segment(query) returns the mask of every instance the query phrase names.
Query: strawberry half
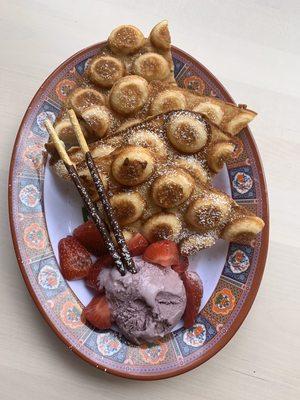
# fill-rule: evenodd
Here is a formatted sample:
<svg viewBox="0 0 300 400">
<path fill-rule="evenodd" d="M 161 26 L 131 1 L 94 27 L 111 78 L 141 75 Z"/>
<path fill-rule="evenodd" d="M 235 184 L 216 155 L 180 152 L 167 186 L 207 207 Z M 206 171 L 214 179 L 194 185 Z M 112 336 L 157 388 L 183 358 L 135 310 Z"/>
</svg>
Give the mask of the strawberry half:
<svg viewBox="0 0 300 400">
<path fill-rule="evenodd" d="M 80 243 L 77 239 L 69 235 L 68 237 L 61 239 L 58 245 L 60 265 L 61 271 L 65 279 L 70 280 L 75 280 L 84 278 L 88 273 L 92 265 L 92 261 L 89 253 Z"/>
<path fill-rule="evenodd" d="M 177 264 L 172 265 L 172 269 L 178 273 L 180 275 L 188 269 L 189 265 L 189 260 L 187 256 L 180 256 L 179 261 L 179 263 Z"/>
<path fill-rule="evenodd" d="M 153 243 L 148 246 L 143 255 L 143 260 L 151 263 L 158 264 L 162 266 L 167 267 L 174 265 L 179 264 L 179 253 L 177 245 L 173 242 L 169 240 L 163 240 L 158 242 Z"/>
<path fill-rule="evenodd" d="M 111 313 L 108 302 L 104 294 L 94 297 L 88 305 L 83 309 L 82 317 L 90 323 L 95 327 L 99 329 L 109 329 L 112 324 L 112 320 Z"/>
<path fill-rule="evenodd" d="M 99 231 L 93 221 L 88 220 L 88 221 L 84 223 L 79 226 L 74 230 L 73 234 L 80 243 L 91 253 L 96 256 L 99 256 L 105 253 L 106 251 L 103 239 Z"/>
<path fill-rule="evenodd" d="M 183 282 L 185 287 L 187 300 L 186 308 L 183 316 L 184 322 L 184 328 L 191 328 L 194 324 L 199 311 L 200 306 L 203 293 L 203 287 L 202 282 L 197 273 L 189 271 L 185 271 L 181 276 Z"/>
<path fill-rule="evenodd" d="M 142 255 L 148 246 L 148 242 L 140 233 L 136 233 L 129 241 L 128 243 L 128 247 L 132 256 L 138 256 Z"/>
</svg>

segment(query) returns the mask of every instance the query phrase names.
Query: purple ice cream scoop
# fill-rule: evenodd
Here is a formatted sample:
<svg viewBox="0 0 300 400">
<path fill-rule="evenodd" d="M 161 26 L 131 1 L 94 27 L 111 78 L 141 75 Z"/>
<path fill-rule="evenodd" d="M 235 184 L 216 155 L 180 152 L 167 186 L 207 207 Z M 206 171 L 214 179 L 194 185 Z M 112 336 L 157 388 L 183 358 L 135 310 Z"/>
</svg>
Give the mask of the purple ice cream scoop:
<svg viewBox="0 0 300 400">
<path fill-rule="evenodd" d="M 184 312 L 186 305 L 186 292 L 182 281 L 177 273 L 170 268 L 159 267 L 136 258 L 134 259 L 137 270 L 137 274 L 132 274 L 128 272 L 123 276 L 114 268 L 106 268 L 101 271 L 98 279 L 100 288 L 105 288 L 106 294 L 115 322 L 125 337 L 135 344 L 139 344 L 143 341 L 152 342 L 168 334 L 180 320 Z"/>
</svg>

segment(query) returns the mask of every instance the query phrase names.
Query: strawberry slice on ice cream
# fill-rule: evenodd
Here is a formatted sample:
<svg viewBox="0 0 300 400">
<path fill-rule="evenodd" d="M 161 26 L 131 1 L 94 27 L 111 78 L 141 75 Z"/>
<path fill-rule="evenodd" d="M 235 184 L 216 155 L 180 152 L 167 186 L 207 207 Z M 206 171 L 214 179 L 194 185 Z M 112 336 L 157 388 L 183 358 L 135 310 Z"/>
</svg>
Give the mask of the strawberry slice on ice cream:
<svg viewBox="0 0 300 400">
<path fill-rule="evenodd" d="M 104 294 L 94 297 L 88 305 L 83 309 L 82 317 L 95 327 L 99 329 L 109 329 L 112 324 L 112 320 L 111 313 L 108 302 Z"/>
<path fill-rule="evenodd" d="M 85 278 L 86 285 L 96 290 L 99 290 L 98 279 L 99 274 L 101 270 L 105 267 L 100 259 L 94 263 L 89 271 L 87 276 Z"/>
</svg>

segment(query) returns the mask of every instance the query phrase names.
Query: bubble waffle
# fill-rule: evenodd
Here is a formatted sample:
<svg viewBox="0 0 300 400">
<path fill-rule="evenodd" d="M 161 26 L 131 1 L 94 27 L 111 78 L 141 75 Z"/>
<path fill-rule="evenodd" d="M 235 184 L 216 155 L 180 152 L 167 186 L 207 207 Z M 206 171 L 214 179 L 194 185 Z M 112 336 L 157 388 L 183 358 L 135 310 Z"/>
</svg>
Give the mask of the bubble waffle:
<svg viewBox="0 0 300 400">
<path fill-rule="evenodd" d="M 153 115 L 176 109 L 184 109 L 197 112 L 204 116 L 207 120 L 219 127 L 223 131 L 228 133 L 233 136 L 237 134 L 253 120 L 256 115 L 254 111 L 247 109 L 246 105 L 241 104 L 237 106 L 231 103 L 212 97 L 201 95 L 193 91 L 163 82 L 153 82 L 151 90 L 153 92 L 152 96 L 149 114 Z"/>
<path fill-rule="evenodd" d="M 176 85 L 170 47 L 170 38 L 167 22 L 163 21 L 154 27 L 147 40 L 137 28 L 130 25 L 123 25 L 112 32 L 106 45 L 89 61 L 82 84 L 69 94 L 66 104 L 56 122 L 56 130 L 66 145 L 70 159 L 76 166 L 90 193 L 97 199 L 91 179 L 66 112 L 66 108 L 73 108 L 78 116 L 83 133 L 87 140 L 104 184 L 121 225 L 126 231 L 141 231 L 150 242 L 169 237 L 179 243 L 182 254 L 190 254 L 203 248 L 212 246 L 218 237 L 248 243 L 263 227 L 263 221 L 211 186 L 211 177 L 220 170 L 233 153 L 235 146 L 232 137 L 257 115 L 245 106 L 237 106 L 181 88 Z M 51 156 L 50 163 L 58 175 L 67 178 L 66 169 L 57 156 L 51 142 L 46 147 Z"/>
<path fill-rule="evenodd" d="M 211 187 L 210 180 L 211 171 L 204 156 L 205 153 L 215 154 L 219 157 L 219 146 L 222 142 L 210 124 L 197 113 L 185 111 L 173 111 L 152 118 L 145 122 L 132 126 L 121 132 L 96 143 L 89 145 L 95 161 L 110 196 L 110 200 L 121 226 L 128 231 L 140 231 L 150 242 L 168 238 L 180 243 L 181 254 L 189 254 L 213 245 L 218 237 L 230 240 L 249 242 L 263 227 L 263 221 L 235 202 L 229 196 Z M 192 140 L 186 130 L 181 131 L 191 146 L 196 143 L 193 154 L 186 155 L 186 142 L 184 146 L 184 152 L 178 148 L 178 141 L 175 148 L 169 134 L 182 120 L 186 123 L 191 120 L 193 129 L 196 126 Z M 76 167 L 86 186 L 97 201 L 97 196 L 85 163 L 82 158 L 80 150 L 73 148 L 71 156 L 73 163 L 76 159 Z M 219 165 L 220 160 L 216 161 L 213 156 L 213 165 Z M 202 148 L 198 149 L 201 142 Z"/>
<path fill-rule="evenodd" d="M 112 134 L 148 117 L 173 110 L 185 109 L 199 112 L 222 130 L 232 135 L 236 134 L 254 118 L 256 113 L 247 109 L 245 105 L 237 106 L 215 98 L 200 95 L 194 92 L 177 86 L 174 77 L 174 68 L 170 48 L 170 36 L 167 21 L 162 21 L 153 28 L 148 39 L 136 28 L 130 25 L 123 25 L 115 29 L 110 35 L 107 43 L 96 56 L 89 60 L 81 85 L 73 90 L 68 97 L 65 106 L 73 108 L 77 114 L 85 131 L 86 140 L 91 143 L 101 138 Z M 76 138 L 63 108 L 55 127 L 68 148 L 76 144 Z M 50 153 L 56 153 L 51 143 L 46 145 L 47 149 Z M 63 120 L 63 128 L 60 126 Z"/>
<path fill-rule="evenodd" d="M 230 158 L 235 149 L 235 145 L 230 136 L 219 130 L 219 128 L 205 120 L 199 113 L 181 110 L 183 111 L 173 111 L 148 118 L 145 122 L 135 123 L 124 130 L 118 131 L 113 135 L 101 140 L 90 144 L 90 148 L 94 158 L 102 157 L 110 154 L 116 147 L 125 144 L 135 146 L 150 147 L 155 154 L 157 159 L 162 160 L 172 157 L 176 157 L 176 165 L 180 168 L 192 170 L 199 180 L 205 184 L 209 183 L 212 176 L 220 170 L 228 158 Z M 58 175 L 64 178 L 68 177 L 63 164 L 59 159 L 52 157 L 50 163 Z M 69 156 L 74 163 L 78 165 L 83 159 L 79 146 L 73 146 L 68 151 Z M 153 161 L 148 160 L 147 167 L 144 172 L 146 173 Z M 133 178 L 128 175 L 128 180 L 130 184 Z M 114 170 L 118 166 L 114 164 Z M 125 180 L 121 184 L 126 185 Z"/>
</svg>

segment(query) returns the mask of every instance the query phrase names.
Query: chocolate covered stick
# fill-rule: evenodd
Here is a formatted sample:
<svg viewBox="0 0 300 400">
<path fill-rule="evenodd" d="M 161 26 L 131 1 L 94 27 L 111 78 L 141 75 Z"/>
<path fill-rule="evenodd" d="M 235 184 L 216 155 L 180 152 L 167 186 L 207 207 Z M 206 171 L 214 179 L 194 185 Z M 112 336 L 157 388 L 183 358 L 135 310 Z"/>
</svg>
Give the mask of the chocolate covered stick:
<svg viewBox="0 0 300 400">
<path fill-rule="evenodd" d="M 44 122 L 48 132 L 52 139 L 58 153 L 64 163 L 67 170 L 79 193 L 87 209 L 89 214 L 102 236 L 104 241 L 105 245 L 113 259 L 114 263 L 121 274 L 121 275 L 125 275 L 126 271 L 122 261 L 118 253 L 106 227 L 101 217 L 97 208 L 94 204 L 86 189 L 82 183 L 76 169 L 70 159 L 65 149 L 63 142 L 59 138 L 53 126 L 49 120 L 47 120 Z"/>
<path fill-rule="evenodd" d="M 114 211 L 112 207 L 106 194 L 104 186 L 91 154 L 75 113 L 73 109 L 67 111 L 72 124 L 78 141 L 82 151 L 83 151 L 87 165 L 93 180 L 99 196 L 99 198 L 102 204 L 110 225 L 120 249 L 121 257 L 125 266 L 132 274 L 137 272 L 135 267 L 134 262 L 131 256 L 121 229 L 115 216 Z"/>
</svg>

